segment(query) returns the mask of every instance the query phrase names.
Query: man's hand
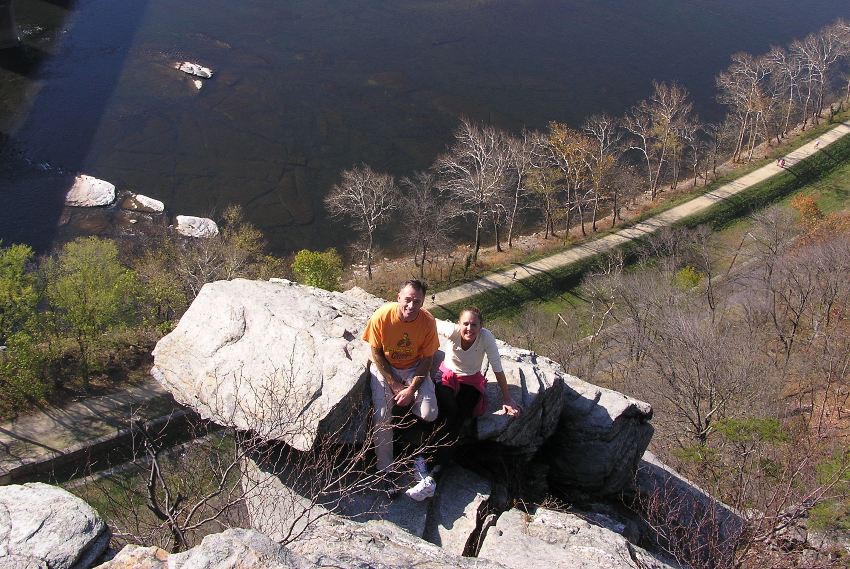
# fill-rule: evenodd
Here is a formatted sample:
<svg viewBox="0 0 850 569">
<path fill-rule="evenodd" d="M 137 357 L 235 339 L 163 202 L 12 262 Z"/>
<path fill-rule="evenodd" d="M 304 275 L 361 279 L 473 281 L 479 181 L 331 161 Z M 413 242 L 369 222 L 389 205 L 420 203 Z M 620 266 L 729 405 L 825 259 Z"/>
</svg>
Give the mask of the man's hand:
<svg viewBox="0 0 850 569">
<path fill-rule="evenodd" d="M 409 406 L 414 401 L 415 397 L 415 390 L 410 386 L 408 386 L 399 391 L 394 394 L 394 400 L 396 405 L 403 407 Z"/>
</svg>

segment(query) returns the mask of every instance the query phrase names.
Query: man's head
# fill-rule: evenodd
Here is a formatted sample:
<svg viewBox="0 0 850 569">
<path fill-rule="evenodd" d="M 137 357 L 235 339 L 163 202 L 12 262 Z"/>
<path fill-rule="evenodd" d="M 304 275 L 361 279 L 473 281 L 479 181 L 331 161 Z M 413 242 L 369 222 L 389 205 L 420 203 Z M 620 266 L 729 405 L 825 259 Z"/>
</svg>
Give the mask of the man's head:
<svg viewBox="0 0 850 569">
<path fill-rule="evenodd" d="M 410 322 L 416 319 L 423 304 L 427 286 L 422 282 L 416 279 L 412 279 L 402 283 L 397 297 L 398 305 L 398 315 L 400 319 L 406 322 Z"/>
</svg>

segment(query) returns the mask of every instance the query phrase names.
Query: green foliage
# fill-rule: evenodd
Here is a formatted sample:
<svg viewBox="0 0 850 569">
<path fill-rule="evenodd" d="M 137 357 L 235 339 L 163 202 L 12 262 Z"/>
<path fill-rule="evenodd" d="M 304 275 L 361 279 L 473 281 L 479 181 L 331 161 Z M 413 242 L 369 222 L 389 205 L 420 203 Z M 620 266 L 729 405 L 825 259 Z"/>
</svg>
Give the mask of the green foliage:
<svg viewBox="0 0 850 569">
<path fill-rule="evenodd" d="M 91 237 L 77 239 L 65 245 L 56 259 L 46 263 L 46 292 L 59 330 L 70 334 L 75 340 L 79 348 L 84 383 L 86 381 L 90 363 L 91 350 L 101 344 L 105 336 L 119 326 L 133 324 L 137 321 L 135 299 L 139 286 L 134 274 L 119 263 L 116 245 L 109 241 Z"/>
<path fill-rule="evenodd" d="M 33 253 L 29 247 L 24 245 L 15 245 L 0 249 L 0 344 L 4 344 L 10 336 L 22 330 L 29 321 L 34 317 L 38 300 L 38 294 L 35 287 L 36 280 L 33 274 L 27 271 L 28 264 L 32 261 Z"/>
<path fill-rule="evenodd" d="M 745 418 L 741 419 L 725 418 L 715 423 L 715 430 L 727 440 L 734 443 L 760 442 L 773 443 L 783 443 L 789 441 L 789 436 L 777 419 L 751 418 Z"/>
<path fill-rule="evenodd" d="M 696 444 L 687 446 L 677 448 L 672 451 L 674 456 L 679 460 L 687 464 L 703 464 L 716 461 L 719 455 L 716 450 L 706 445 Z"/>
<path fill-rule="evenodd" d="M 702 280 L 704 275 L 693 267 L 689 265 L 682 268 L 674 274 L 673 282 L 674 286 L 681 290 L 689 290 L 697 286 Z"/>
<path fill-rule="evenodd" d="M 850 502 L 843 500 L 828 500 L 815 505 L 810 512 L 810 527 L 815 530 L 837 530 L 845 532 L 850 531 Z"/>
<path fill-rule="evenodd" d="M 46 363 L 46 356 L 39 348 L 35 338 L 26 332 L 18 332 L 6 338 L 6 347 L 0 354 L 0 413 L 14 412 L 29 402 L 43 400 L 49 393 L 51 384 L 45 380 L 43 371 Z"/>
<path fill-rule="evenodd" d="M 845 451 L 819 463 L 816 468 L 817 480 L 819 484 L 833 488 L 832 493 L 835 497 L 816 504 L 811 511 L 810 515 L 811 527 L 817 530 L 829 530 L 850 531 L 850 452 Z"/>
<path fill-rule="evenodd" d="M 177 247 L 170 241 L 166 241 L 146 250 L 143 254 L 133 259 L 135 272 L 140 284 L 139 302 L 144 308 L 144 317 L 146 324 L 152 327 L 160 334 L 164 334 L 171 330 L 173 324 L 185 310 L 190 302 L 185 289 L 185 282 L 174 268 L 177 256 Z"/>
<path fill-rule="evenodd" d="M 319 252 L 302 249 L 296 254 L 292 266 L 293 273 L 298 281 L 304 284 L 332 291 L 338 289 L 343 270 L 342 260 L 335 249 L 331 248 L 323 252 Z"/>
</svg>

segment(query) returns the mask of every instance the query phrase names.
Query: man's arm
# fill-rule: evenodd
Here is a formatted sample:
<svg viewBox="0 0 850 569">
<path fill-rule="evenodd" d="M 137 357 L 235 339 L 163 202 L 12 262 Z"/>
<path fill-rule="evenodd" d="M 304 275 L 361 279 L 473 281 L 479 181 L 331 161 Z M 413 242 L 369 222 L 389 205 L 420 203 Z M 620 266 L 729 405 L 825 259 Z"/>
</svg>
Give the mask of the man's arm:
<svg viewBox="0 0 850 569">
<path fill-rule="evenodd" d="M 430 373 L 433 356 L 427 356 L 420 359 L 416 367 L 411 383 L 400 391 L 395 392 L 395 400 L 397 405 L 402 406 L 406 406 L 411 404 L 415 398 L 415 394 L 417 390 Z"/>
<path fill-rule="evenodd" d="M 395 375 L 382 349 L 374 346 L 370 346 L 371 350 L 371 361 L 376 368 L 379 374 L 383 379 L 394 395 L 397 394 L 404 389 L 404 385 Z"/>
</svg>

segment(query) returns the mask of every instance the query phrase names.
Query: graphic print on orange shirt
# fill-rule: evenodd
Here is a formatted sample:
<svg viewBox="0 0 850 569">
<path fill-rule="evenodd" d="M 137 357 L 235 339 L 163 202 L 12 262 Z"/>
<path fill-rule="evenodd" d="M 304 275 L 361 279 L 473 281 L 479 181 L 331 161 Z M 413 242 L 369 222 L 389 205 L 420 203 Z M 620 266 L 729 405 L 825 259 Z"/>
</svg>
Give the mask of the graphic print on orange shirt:
<svg viewBox="0 0 850 569">
<path fill-rule="evenodd" d="M 390 357 L 390 361 L 401 360 L 406 360 L 415 356 L 416 351 L 413 347 L 408 333 L 404 332 L 402 338 L 398 341 L 396 346 L 389 349 Z"/>
</svg>

